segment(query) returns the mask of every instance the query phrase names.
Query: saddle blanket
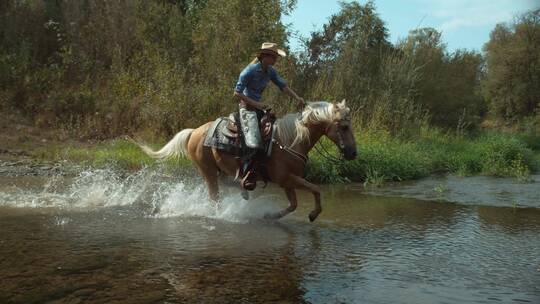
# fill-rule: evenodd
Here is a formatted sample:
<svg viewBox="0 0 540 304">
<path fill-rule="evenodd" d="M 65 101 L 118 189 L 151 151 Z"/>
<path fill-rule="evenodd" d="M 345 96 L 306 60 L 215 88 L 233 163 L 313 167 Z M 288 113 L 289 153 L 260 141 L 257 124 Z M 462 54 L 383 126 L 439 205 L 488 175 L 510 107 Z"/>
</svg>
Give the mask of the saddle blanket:
<svg viewBox="0 0 540 304">
<path fill-rule="evenodd" d="M 229 121 L 228 118 L 220 117 L 213 122 L 208 131 L 204 140 L 203 145 L 208 147 L 212 147 L 225 152 L 230 153 L 236 153 L 235 140 L 236 139 L 225 136 L 222 131 L 227 125 Z"/>
<path fill-rule="evenodd" d="M 229 123 L 229 119 L 225 117 L 220 117 L 213 122 L 208 131 L 203 142 L 204 146 L 215 148 L 218 150 L 226 152 L 226 153 L 235 154 L 237 153 L 237 149 L 235 146 L 235 138 L 228 137 L 224 134 L 223 130 L 227 128 L 227 124 Z M 274 123 L 271 136 L 269 141 L 265 145 L 266 156 L 269 157 L 272 151 L 272 138 L 275 136 L 276 126 Z"/>
</svg>

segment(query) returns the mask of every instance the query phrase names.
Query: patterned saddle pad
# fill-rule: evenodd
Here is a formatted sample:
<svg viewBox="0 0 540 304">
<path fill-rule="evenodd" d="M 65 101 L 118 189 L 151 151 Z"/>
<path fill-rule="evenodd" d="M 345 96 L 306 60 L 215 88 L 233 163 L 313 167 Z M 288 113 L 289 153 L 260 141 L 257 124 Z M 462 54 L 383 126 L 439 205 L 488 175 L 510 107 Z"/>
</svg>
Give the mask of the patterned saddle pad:
<svg viewBox="0 0 540 304">
<path fill-rule="evenodd" d="M 227 126 L 229 119 L 224 117 L 219 117 L 221 118 L 216 119 L 209 129 L 204 140 L 203 145 L 208 147 L 212 147 L 225 152 L 233 154 L 237 151 L 235 145 L 236 139 L 225 135 Z"/>
<path fill-rule="evenodd" d="M 236 148 L 236 134 L 233 134 L 226 128 L 231 119 L 224 117 L 220 117 L 213 122 L 208 131 L 203 142 L 204 146 L 216 148 L 216 149 L 227 153 L 234 154 L 240 153 L 240 155 L 244 155 L 245 151 L 240 147 Z M 271 129 L 267 132 L 266 138 L 262 137 L 265 141 L 265 146 L 264 151 L 268 158 L 271 154 L 272 150 L 272 139 L 275 134 L 275 124 L 270 126 Z M 247 150 L 251 152 L 251 149 Z"/>
</svg>

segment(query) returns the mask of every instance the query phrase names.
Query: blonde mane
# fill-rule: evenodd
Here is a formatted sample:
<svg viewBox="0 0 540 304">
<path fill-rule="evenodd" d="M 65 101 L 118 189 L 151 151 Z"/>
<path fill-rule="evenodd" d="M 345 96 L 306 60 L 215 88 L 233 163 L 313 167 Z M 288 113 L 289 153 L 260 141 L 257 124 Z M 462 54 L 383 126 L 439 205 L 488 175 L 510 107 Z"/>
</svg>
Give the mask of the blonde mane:
<svg viewBox="0 0 540 304">
<path fill-rule="evenodd" d="M 334 108 L 334 104 L 323 101 L 316 102 L 309 102 L 301 114 L 288 114 L 277 120 L 277 125 L 278 137 L 284 145 L 291 147 L 301 142 L 309 142 L 309 131 L 308 126 L 323 123 L 329 123 L 347 116 L 350 110 L 345 106 L 345 102 L 339 103 L 336 110 Z"/>
</svg>

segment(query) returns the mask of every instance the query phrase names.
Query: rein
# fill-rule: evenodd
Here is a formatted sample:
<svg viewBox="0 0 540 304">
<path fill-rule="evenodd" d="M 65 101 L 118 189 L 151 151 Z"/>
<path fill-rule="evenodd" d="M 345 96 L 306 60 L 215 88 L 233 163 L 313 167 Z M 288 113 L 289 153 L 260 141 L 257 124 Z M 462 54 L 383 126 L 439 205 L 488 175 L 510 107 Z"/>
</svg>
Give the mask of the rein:
<svg viewBox="0 0 540 304">
<path fill-rule="evenodd" d="M 343 159 L 341 157 L 339 158 L 332 155 L 324 146 L 321 142 L 318 142 L 314 147 L 314 148 L 319 155 L 326 160 L 335 164 L 342 162 Z"/>
<path fill-rule="evenodd" d="M 274 138 L 272 140 L 273 144 L 274 143 L 282 150 L 283 150 L 296 157 L 302 161 L 304 165 L 306 165 L 308 160 L 308 157 L 288 147 L 281 144 Z"/>
<path fill-rule="evenodd" d="M 324 159 L 335 164 L 339 163 L 343 161 L 343 157 L 336 157 L 332 155 L 322 143 L 320 140 L 318 143 L 313 146 L 317 153 Z M 280 149 L 287 152 L 292 155 L 301 160 L 304 165 L 306 165 L 308 160 L 307 156 L 300 153 L 287 146 L 283 145 L 277 140 L 274 138 L 272 138 L 272 142 L 276 144 Z M 345 149 L 345 145 L 343 141 L 343 136 L 339 128 L 339 120 L 338 123 L 338 129 L 337 133 L 338 139 L 338 145 L 341 150 Z M 326 129 L 326 134 L 330 127 L 329 125 Z"/>
<path fill-rule="evenodd" d="M 313 147 L 320 156 L 326 160 L 335 164 L 337 164 L 343 161 L 343 157 L 336 157 L 332 155 L 322 143 L 322 141 L 320 141 Z M 338 139 L 338 145 L 341 150 L 343 150 L 345 146 L 343 141 L 343 137 L 340 130 L 339 129 L 339 120 L 338 123 L 338 129 L 337 133 Z M 330 127 L 329 125 L 326 129 L 326 134 L 327 132 Z"/>
</svg>

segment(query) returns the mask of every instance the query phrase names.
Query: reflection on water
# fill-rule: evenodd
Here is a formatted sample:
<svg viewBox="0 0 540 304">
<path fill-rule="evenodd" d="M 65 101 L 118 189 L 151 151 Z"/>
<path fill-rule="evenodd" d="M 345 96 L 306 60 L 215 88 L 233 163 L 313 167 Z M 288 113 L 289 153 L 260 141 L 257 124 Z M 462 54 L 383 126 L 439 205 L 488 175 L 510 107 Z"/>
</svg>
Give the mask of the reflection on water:
<svg viewBox="0 0 540 304">
<path fill-rule="evenodd" d="M 373 188 L 368 192 L 374 195 L 393 196 L 415 198 L 425 200 L 431 200 L 467 204 L 512 207 L 531 207 L 540 208 L 540 175 L 532 175 L 528 181 L 524 182 L 514 178 L 498 178 L 483 176 L 462 177 L 453 176 L 430 177 L 419 181 L 398 183 L 389 187 L 377 188 Z"/>
<path fill-rule="evenodd" d="M 225 190 L 222 208 L 217 208 L 206 200 L 203 189 L 197 186 L 198 181 L 188 184 L 150 172 L 141 172 L 124 180 L 109 172 L 93 171 L 72 180 L 0 179 L 0 303 L 40 303 L 51 301 L 66 303 L 84 301 L 103 303 L 353 303 L 439 303 L 540 302 L 540 208 L 510 208 L 456 204 L 365 195 L 363 190 L 349 187 L 326 188 L 323 197 L 323 212 L 318 223 L 309 223 L 307 215 L 313 206 L 311 195 L 299 194 L 300 208 L 296 213 L 278 222 L 260 221 L 263 214 L 285 205 L 285 198 L 278 189 L 272 188 L 259 192 L 252 202 L 244 203 L 234 189 Z"/>
</svg>

